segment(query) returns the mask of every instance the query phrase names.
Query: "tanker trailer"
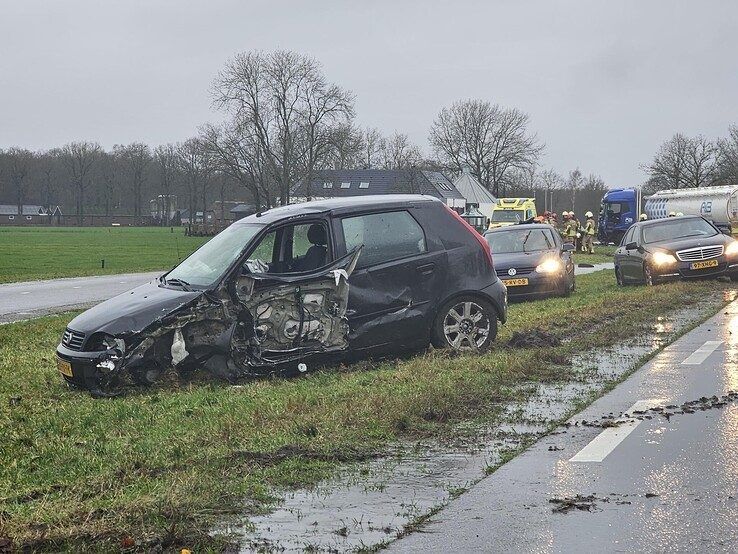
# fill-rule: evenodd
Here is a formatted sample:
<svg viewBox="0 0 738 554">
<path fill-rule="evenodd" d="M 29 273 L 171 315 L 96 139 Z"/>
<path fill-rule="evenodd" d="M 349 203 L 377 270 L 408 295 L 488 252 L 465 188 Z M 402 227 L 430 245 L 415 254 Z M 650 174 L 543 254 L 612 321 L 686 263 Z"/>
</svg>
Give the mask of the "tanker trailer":
<svg viewBox="0 0 738 554">
<path fill-rule="evenodd" d="M 701 216 L 710 221 L 724 233 L 733 234 L 738 234 L 738 186 L 720 186 L 683 189 L 674 189 L 658 191 L 646 199 L 644 210 L 649 219 L 667 218 L 670 213 Z"/>
</svg>

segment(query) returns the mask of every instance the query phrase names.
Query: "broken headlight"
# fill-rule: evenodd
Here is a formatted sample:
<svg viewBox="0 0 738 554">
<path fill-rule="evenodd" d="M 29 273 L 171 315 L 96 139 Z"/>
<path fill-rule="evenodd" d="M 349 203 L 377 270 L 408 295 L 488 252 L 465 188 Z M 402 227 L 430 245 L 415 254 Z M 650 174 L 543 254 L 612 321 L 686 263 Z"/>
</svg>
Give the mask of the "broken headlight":
<svg viewBox="0 0 738 554">
<path fill-rule="evenodd" d="M 88 351 L 108 351 L 112 349 L 117 350 L 120 356 L 125 355 L 126 347 L 124 340 L 105 333 L 96 333 L 91 339 L 88 345 Z"/>
</svg>

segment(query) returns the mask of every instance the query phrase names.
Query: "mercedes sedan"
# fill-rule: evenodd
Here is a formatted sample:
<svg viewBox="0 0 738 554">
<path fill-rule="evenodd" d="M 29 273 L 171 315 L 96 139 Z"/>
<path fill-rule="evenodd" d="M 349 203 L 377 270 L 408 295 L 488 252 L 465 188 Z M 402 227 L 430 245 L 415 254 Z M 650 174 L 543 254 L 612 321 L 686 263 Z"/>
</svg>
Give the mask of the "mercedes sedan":
<svg viewBox="0 0 738 554">
<path fill-rule="evenodd" d="M 564 244 L 554 228 L 548 224 L 530 223 L 498 228 L 487 231 L 484 235 L 493 253 L 497 275 L 507 287 L 509 298 L 532 298 L 558 295 L 567 296 L 575 289 L 574 264 L 572 258 L 573 244 Z"/>
<path fill-rule="evenodd" d="M 652 285 L 671 280 L 697 278 L 727 276 L 734 280 L 738 280 L 738 241 L 721 233 L 712 223 L 699 216 L 681 216 L 639 222 L 631 226 L 623 237 L 614 257 L 616 278 L 619 285 L 638 283 Z"/>
</svg>

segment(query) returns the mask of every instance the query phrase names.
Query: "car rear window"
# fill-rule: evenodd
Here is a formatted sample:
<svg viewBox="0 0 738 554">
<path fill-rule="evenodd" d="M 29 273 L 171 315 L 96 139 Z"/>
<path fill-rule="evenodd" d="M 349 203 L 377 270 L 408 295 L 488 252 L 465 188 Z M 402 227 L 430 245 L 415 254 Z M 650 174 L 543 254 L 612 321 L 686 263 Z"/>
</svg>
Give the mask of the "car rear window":
<svg viewBox="0 0 738 554">
<path fill-rule="evenodd" d="M 341 220 L 347 252 L 363 244 L 364 248 L 358 262 L 358 267 L 364 267 L 423 253 L 427 251 L 425 236 L 421 227 L 413 217 L 406 211 L 396 211 L 392 212 L 377 213 L 345 218 Z"/>
</svg>

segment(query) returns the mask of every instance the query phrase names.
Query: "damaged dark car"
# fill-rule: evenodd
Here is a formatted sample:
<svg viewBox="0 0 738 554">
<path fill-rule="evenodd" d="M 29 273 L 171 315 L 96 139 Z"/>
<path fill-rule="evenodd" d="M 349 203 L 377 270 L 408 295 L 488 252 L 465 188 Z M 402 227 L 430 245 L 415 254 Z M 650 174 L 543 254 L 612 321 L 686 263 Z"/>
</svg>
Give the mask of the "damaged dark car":
<svg viewBox="0 0 738 554">
<path fill-rule="evenodd" d="M 115 395 L 126 381 L 150 385 L 171 367 L 178 372 L 201 369 L 230 381 L 276 373 L 304 372 L 315 365 L 370 355 L 410 352 L 432 345 L 477 353 L 487 350 L 496 336 L 498 322 L 505 323 L 507 308 L 506 288 L 496 276 L 488 243 L 454 212 L 435 198 L 417 195 L 391 195 L 315 201 L 272 209 L 235 222 L 159 279 L 99 304 L 71 320 L 57 349 L 57 367 L 67 381 L 98 396 Z"/>
</svg>

